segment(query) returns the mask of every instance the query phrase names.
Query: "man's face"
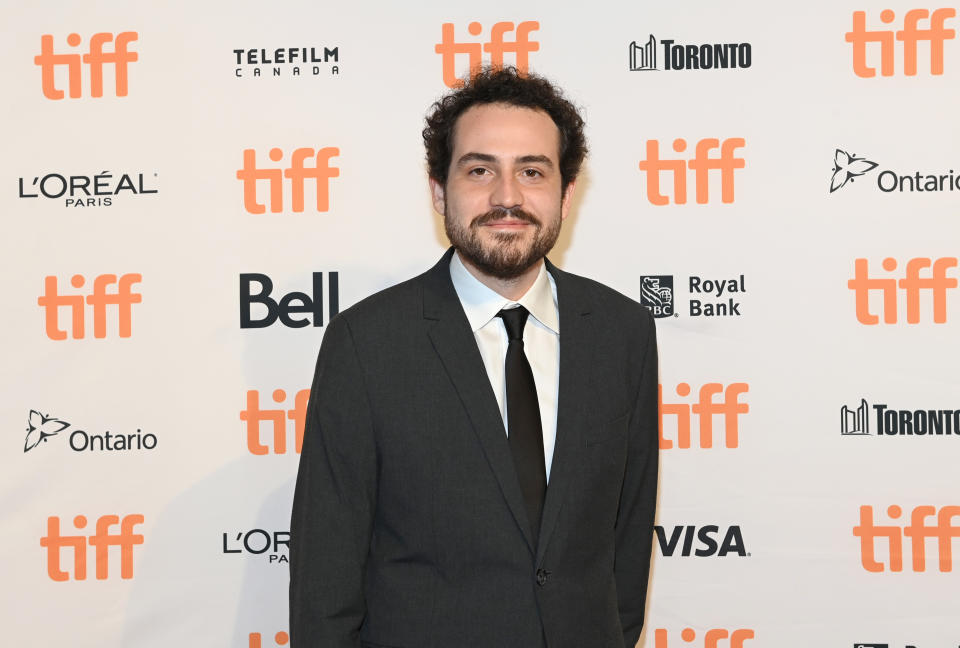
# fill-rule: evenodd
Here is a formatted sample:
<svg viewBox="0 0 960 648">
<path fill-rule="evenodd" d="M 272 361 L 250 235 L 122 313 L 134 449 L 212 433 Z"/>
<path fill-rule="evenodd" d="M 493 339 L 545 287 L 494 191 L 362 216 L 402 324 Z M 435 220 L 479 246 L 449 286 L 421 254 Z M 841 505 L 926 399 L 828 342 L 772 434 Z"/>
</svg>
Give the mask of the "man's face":
<svg viewBox="0 0 960 648">
<path fill-rule="evenodd" d="M 434 208 L 444 215 L 447 236 L 464 260 L 485 274 L 501 279 L 515 279 L 539 262 L 554 245 L 559 234 L 561 222 L 567 216 L 573 191 L 573 182 L 562 194 L 559 164 L 559 130 L 550 117 L 543 111 L 497 103 L 474 106 L 463 113 L 454 126 L 452 154 L 446 186 L 430 179 Z"/>
</svg>

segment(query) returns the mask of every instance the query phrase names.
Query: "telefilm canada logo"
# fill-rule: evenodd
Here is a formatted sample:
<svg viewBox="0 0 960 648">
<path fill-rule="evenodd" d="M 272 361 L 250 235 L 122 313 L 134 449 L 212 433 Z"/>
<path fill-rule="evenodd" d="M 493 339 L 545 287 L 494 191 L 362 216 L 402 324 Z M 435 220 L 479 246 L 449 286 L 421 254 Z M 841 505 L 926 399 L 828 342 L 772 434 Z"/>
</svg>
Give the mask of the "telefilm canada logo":
<svg viewBox="0 0 960 648">
<path fill-rule="evenodd" d="M 88 432 L 63 419 L 31 409 L 27 417 L 26 434 L 24 445 L 24 454 L 55 439 L 66 437 L 69 448 L 75 452 L 152 451 L 157 445 L 157 437 L 152 433 L 144 433 L 139 427 L 135 433 L 115 433 L 108 430 L 103 432 Z"/>
<path fill-rule="evenodd" d="M 840 431 L 842 436 L 922 436 L 931 437 L 960 436 L 960 409 L 898 409 L 883 403 L 877 403 L 870 406 L 865 399 L 861 398 L 859 404 L 853 407 L 845 405 L 841 407 Z"/>
<path fill-rule="evenodd" d="M 709 43 L 703 44 L 687 44 L 671 39 L 664 39 L 658 42 L 652 33 L 646 41 L 632 41 L 629 46 L 629 71 L 660 71 L 738 69 L 750 68 L 752 64 L 752 45 L 746 42 Z"/>
<path fill-rule="evenodd" d="M 682 284 L 686 287 L 686 297 L 682 301 L 686 302 L 685 314 L 690 317 L 739 317 L 743 315 L 742 308 L 744 295 L 747 291 L 744 273 L 734 276 L 709 277 L 698 275 L 689 275 Z M 655 318 L 679 317 L 680 301 L 674 275 L 641 275 L 641 304 L 648 308 Z"/>
<path fill-rule="evenodd" d="M 340 57 L 339 46 L 310 45 L 267 48 L 240 48 L 232 50 L 235 78 L 256 79 L 271 77 L 291 78 L 296 77 L 321 77 L 340 76 Z"/>
<path fill-rule="evenodd" d="M 23 199 L 43 199 L 63 201 L 63 206 L 73 208 L 96 207 L 108 207 L 113 205 L 115 200 L 131 196 L 143 196 L 160 193 L 157 187 L 158 172 L 148 172 L 112 173 L 108 169 L 95 174 L 79 175 L 55 172 L 18 178 L 18 198 Z"/>
<path fill-rule="evenodd" d="M 835 149 L 829 193 L 834 193 L 864 176 L 873 179 L 878 189 L 884 193 L 935 193 L 960 191 L 960 175 L 951 168 L 944 170 L 929 169 L 897 170 L 886 168 L 873 173 L 881 164 L 866 157 L 839 148 Z"/>
</svg>

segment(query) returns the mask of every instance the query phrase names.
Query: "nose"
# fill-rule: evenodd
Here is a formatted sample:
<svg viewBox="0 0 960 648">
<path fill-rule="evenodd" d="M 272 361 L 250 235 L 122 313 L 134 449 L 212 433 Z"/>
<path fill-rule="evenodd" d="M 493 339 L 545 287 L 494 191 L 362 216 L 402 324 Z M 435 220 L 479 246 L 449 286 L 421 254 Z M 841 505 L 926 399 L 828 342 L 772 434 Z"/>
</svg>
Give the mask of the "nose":
<svg viewBox="0 0 960 648">
<path fill-rule="evenodd" d="M 490 197 L 491 206 L 506 209 L 511 209 L 523 205 L 523 197 L 522 190 L 518 181 L 512 174 L 503 174 L 497 179 Z"/>
</svg>

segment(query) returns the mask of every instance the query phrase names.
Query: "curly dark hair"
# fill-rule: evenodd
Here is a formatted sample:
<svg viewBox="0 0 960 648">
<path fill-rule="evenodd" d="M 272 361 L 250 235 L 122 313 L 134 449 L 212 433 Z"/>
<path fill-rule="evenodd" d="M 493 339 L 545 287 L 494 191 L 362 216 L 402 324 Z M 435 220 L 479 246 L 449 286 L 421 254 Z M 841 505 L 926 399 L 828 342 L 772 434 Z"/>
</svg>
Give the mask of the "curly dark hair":
<svg viewBox="0 0 960 648">
<path fill-rule="evenodd" d="M 468 109 L 476 105 L 499 103 L 541 110 L 547 113 L 558 127 L 560 134 L 559 165 L 563 192 L 578 174 L 587 150 L 586 141 L 583 132 L 584 121 L 577 109 L 563 95 L 561 90 L 544 78 L 534 74 L 523 75 L 513 66 L 500 67 L 487 67 L 478 71 L 460 88 L 448 94 L 433 104 L 426 118 L 426 127 L 422 132 L 430 177 L 441 184 L 446 185 L 453 147 L 453 131 L 459 117 Z"/>
</svg>

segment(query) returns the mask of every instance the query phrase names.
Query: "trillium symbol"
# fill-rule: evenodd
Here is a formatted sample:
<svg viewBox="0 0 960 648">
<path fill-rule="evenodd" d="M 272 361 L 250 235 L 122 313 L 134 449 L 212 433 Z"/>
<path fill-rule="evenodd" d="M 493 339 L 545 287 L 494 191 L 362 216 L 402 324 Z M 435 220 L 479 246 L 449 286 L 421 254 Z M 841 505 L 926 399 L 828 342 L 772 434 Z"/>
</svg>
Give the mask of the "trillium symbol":
<svg viewBox="0 0 960 648">
<path fill-rule="evenodd" d="M 852 182 L 855 177 L 861 176 L 875 168 L 878 164 L 861 157 L 857 157 L 855 154 L 851 155 L 840 149 L 836 149 L 835 153 L 833 174 L 831 179 L 830 194 L 846 185 L 848 182 Z"/>
<path fill-rule="evenodd" d="M 58 419 L 49 415 L 44 415 L 34 409 L 29 411 L 27 433 L 25 441 L 24 452 L 26 452 L 37 446 L 42 441 L 46 441 L 50 436 L 54 436 L 69 426 L 69 423 Z"/>
</svg>

